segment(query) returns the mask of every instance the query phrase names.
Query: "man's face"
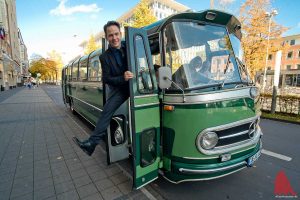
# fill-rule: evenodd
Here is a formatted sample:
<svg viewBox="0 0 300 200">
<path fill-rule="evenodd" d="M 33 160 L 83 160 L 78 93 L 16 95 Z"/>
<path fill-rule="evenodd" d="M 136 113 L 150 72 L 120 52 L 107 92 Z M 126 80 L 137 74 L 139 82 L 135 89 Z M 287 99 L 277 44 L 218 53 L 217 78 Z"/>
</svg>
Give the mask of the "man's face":
<svg viewBox="0 0 300 200">
<path fill-rule="evenodd" d="M 116 48 L 120 48 L 121 46 L 121 33 L 118 27 L 114 25 L 107 27 L 106 34 L 106 38 L 108 41 L 111 47 Z"/>
</svg>

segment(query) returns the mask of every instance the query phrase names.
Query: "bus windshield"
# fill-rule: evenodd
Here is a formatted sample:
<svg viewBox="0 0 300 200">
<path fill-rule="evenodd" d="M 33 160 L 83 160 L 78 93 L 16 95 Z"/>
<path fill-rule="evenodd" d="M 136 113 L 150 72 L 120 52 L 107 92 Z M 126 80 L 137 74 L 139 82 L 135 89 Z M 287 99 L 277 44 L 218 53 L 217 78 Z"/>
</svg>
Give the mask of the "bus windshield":
<svg viewBox="0 0 300 200">
<path fill-rule="evenodd" d="M 232 46 L 230 38 L 225 27 L 203 24 L 195 22 L 172 22 L 165 27 L 164 34 L 164 43 L 166 59 L 166 65 L 172 68 L 172 80 L 183 89 L 193 90 L 193 88 L 205 87 L 209 87 L 217 84 L 238 83 L 242 82 L 238 65 L 234 52 L 241 52 L 241 50 L 235 48 L 241 48 L 241 46 L 235 45 L 234 50 Z M 173 83 L 170 89 L 177 89 Z"/>
</svg>

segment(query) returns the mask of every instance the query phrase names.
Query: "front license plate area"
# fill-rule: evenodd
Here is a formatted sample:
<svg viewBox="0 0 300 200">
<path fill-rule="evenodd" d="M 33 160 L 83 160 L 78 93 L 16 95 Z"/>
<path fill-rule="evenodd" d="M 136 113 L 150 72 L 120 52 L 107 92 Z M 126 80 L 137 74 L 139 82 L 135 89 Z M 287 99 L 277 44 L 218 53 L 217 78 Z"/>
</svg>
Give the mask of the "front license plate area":
<svg viewBox="0 0 300 200">
<path fill-rule="evenodd" d="M 249 158 L 248 157 L 247 164 L 248 167 L 252 167 L 255 161 L 259 158 L 261 154 L 261 150 L 258 151 L 258 152 Z"/>
</svg>

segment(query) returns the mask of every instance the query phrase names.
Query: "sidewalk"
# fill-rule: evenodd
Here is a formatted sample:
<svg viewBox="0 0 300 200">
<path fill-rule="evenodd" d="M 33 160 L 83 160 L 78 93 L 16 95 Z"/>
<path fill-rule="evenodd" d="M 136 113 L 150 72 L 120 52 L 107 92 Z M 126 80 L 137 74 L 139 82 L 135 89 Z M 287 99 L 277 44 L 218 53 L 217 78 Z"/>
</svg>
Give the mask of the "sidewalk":
<svg viewBox="0 0 300 200">
<path fill-rule="evenodd" d="M 56 106 L 47 94 L 40 87 L 30 90 L 25 88 L 21 89 L 11 96 L 2 100 L 0 95 L 0 200 L 15 199 L 25 200 L 62 199 L 71 200 L 82 199 L 86 200 L 111 199 L 148 199 L 145 192 L 139 190 L 131 191 L 132 182 L 120 169 L 116 164 L 106 166 L 106 154 L 99 146 L 91 158 L 84 153 L 72 142 L 72 137 L 86 138 L 86 135 L 76 122 L 63 110 Z"/>
</svg>

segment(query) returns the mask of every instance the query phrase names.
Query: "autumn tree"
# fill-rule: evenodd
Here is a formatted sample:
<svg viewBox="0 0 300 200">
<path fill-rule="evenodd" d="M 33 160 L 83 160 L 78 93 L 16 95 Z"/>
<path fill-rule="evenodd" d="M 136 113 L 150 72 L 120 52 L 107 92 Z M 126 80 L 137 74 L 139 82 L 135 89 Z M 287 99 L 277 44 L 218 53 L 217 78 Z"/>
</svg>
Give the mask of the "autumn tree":
<svg viewBox="0 0 300 200">
<path fill-rule="evenodd" d="M 47 67 L 51 70 L 49 71 L 53 71 L 53 73 L 51 77 L 54 76 L 54 79 L 51 79 L 56 81 L 56 82 L 61 79 L 61 73 L 63 65 L 62 57 L 60 53 L 59 53 L 55 50 L 53 50 L 47 53 L 48 59 L 47 57 L 48 62 L 45 63 L 45 67 Z"/>
<path fill-rule="evenodd" d="M 135 9 L 133 13 L 133 23 L 131 24 L 122 23 L 126 26 L 130 26 L 138 28 L 148 25 L 158 20 L 156 18 L 153 14 L 150 8 L 149 7 L 149 0 L 141 0 L 140 2 Z"/>
<path fill-rule="evenodd" d="M 99 48 L 99 46 L 96 42 L 95 37 L 93 34 L 91 34 L 88 41 L 84 51 L 84 54 L 87 55 L 93 51 Z"/>
<path fill-rule="evenodd" d="M 32 75 L 34 77 L 36 77 L 36 74 L 40 72 L 41 76 L 40 78 L 44 80 L 53 80 L 55 79 L 56 71 L 57 67 L 56 69 L 57 64 L 55 61 L 51 60 L 41 57 L 38 58 L 33 60 L 32 60 L 30 64 L 29 71 Z"/>
<path fill-rule="evenodd" d="M 245 62 L 247 66 L 252 77 L 255 75 L 256 71 L 260 71 L 265 68 L 266 54 L 267 44 L 268 33 L 270 38 L 269 49 L 269 54 L 273 53 L 283 48 L 280 43 L 276 42 L 280 38 L 282 34 L 286 29 L 285 27 L 276 23 L 273 18 L 271 18 L 270 25 L 270 34 L 268 29 L 270 17 L 266 16 L 266 12 L 270 10 L 270 0 L 246 0 L 240 9 L 240 13 L 239 18 L 242 24 L 242 30 L 243 34 L 242 43 L 244 50 L 244 56 Z"/>
</svg>

